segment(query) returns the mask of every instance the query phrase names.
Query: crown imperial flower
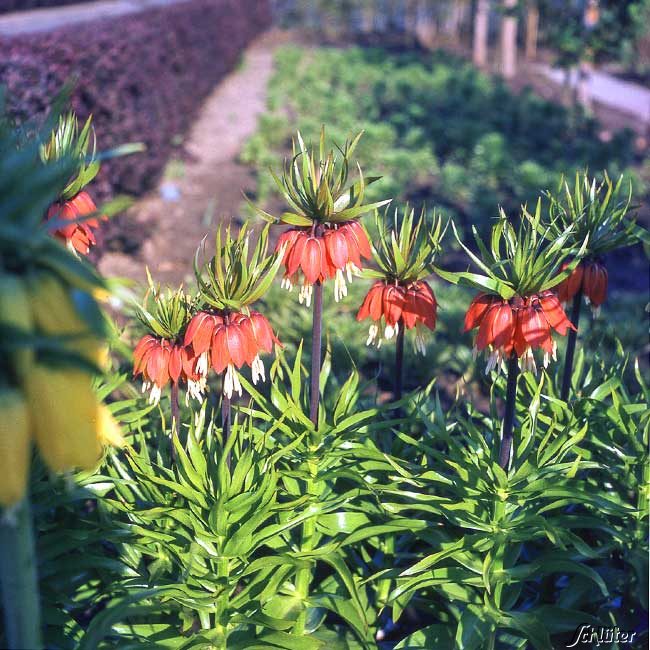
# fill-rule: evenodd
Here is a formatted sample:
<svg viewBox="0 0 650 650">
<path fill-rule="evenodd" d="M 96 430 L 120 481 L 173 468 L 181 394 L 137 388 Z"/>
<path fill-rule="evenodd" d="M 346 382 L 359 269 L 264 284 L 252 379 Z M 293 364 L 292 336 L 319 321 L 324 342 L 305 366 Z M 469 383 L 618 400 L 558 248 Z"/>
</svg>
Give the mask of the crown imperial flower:
<svg viewBox="0 0 650 650">
<path fill-rule="evenodd" d="M 227 227 L 224 242 L 220 228 L 217 232 L 215 256 L 199 267 L 198 254 L 195 263 L 195 273 L 200 291 L 201 308 L 192 318 L 185 332 L 184 343 L 197 360 L 196 370 L 205 382 L 209 368 L 218 374 L 223 373 L 223 392 L 230 399 L 235 391 L 241 396 L 242 388 L 237 371 L 245 365 L 251 367 L 253 383 L 265 380 L 265 369 L 260 354 L 273 352 L 274 344 L 280 344 L 267 319 L 259 312 L 251 309 L 249 305 L 263 295 L 274 278 L 282 261 L 280 253 L 268 256 L 268 226 L 264 228 L 250 256 L 248 226 L 244 223 L 236 239 L 232 237 Z"/>
<path fill-rule="evenodd" d="M 100 168 L 100 164 L 95 158 L 95 137 L 90 116 L 80 131 L 76 115 L 71 112 L 60 117 L 57 126 L 52 132 L 49 139 L 40 149 L 41 159 L 46 164 L 52 164 L 62 159 L 69 158 L 75 162 L 75 167 L 71 178 L 61 192 L 59 199 L 50 205 L 46 215 L 47 222 L 52 220 L 58 223 L 53 232 L 56 237 L 64 241 L 67 247 L 76 254 L 87 255 L 91 247 L 96 244 L 94 232 L 99 226 L 99 219 L 108 219 L 105 215 L 99 217 L 92 216 L 97 210 L 95 203 L 84 189 L 96 176 Z"/>
<path fill-rule="evenodd" d="M 557 296 L 552 289 L 571 276 L 578 263 L 577 259 L 560 267 L 569 252 L 564 246 L 572 231 L 572 226 L 558 233 L 558 237 L 548 244 L 548 229 L 541 226 L 541 202 L 538 202 L 535 214 L 531 214 L 524 208 L 519 226 L 516 231 L 501 210 L 501 217 L 492 230 L 489 249 L 473 229 L 480 257 L 468 249 L 455 234 L 460 244 L 485 275 L 467 272 L 451 273 L 437 269 L 440 274 L 454 283 L 467 284 L 481 290 L 469 306 L 465 317 L 464 330 L 469 331 L 478 328 L 474 349 L 476 353 L 486 350 L 488 357 L 486 371 L 506 369 L 506 361 L 516 356 L 522 369 L 536 372 L 536 366 L 533 351 L 543 349 L 545 368 L 551 358 L 556 359 L 556 344 L 552 336 L 553 331 L 562 336 L 575 328 L 567 317 Z"/>
<path fill-rule="evenodd" d="M 370 326 L 366 344 L 380 346 L 383 339 L 390 340 L 399 333 L 401 327 L 405 330 L 416 329 L 415 350 L 424 355 L 426 351 L 424 329 L 435 330 L 438 306 L 433 290 L 423 278 L 429 274 L 443 234 L 440 217 L 434 215 L 431 227 L 426 234 L 423 225 L 427 223 L 427 216 L 423 209 L 417 220 L 414 211 L 407 206 L 401 215 L 396 208 L 390 229 L 386 227 L 387 215 L 374 214 L 377 233 L 377 245 L 373 251 L 378 270 L 366 270 L 365 275 L 378 278 L 368 292 L 357 314 L 358 322 L 370 317 L 373 322 Z M 380 322 L 383 318 L 383 338 L 380 334 Z"/>
<path fill-rule="evenodd" d="M 236 371 L 244 365 L 251 366 L 253 383 L 265 380 L 265 369 L 260 353 L 272 353 L 274 344 L 280 344 L 267 319 L 260 312 L 252 311 L 247 315 L 241 312 L 232 312 L 221 315 L 200 311 L 193 317 L 185 333 L 184 344 L 189 347 L 197 360 L 197 372 L 205 377 L 210 366 L 218 375 L 225 371 L 224 382 L 224 392 L 230 398 L 234 392 L 242 395 L 242 389 Z"/>
<path fill-rule="evenodd" d="M 474 349 L 475 354 L 484 350 L 488 350 L 488 362 L 486 368 L 486 373 L 493 369 L 505 369 L 505 362 L 513 353 L 519 359 L 522 368 L 535 372 L 536 368 L 533 351 L 541 348 L 544 352 L 544 368 L 548 365 L 550 358 L 556 359 L 557 346 L 551 335 L 553 330 L 564 337 L 570 329 L 576 329 L 567 317 L 556 295 L 549 290 L 526 297 L 516 296 L 506 300 L 497 295 L 479 293 L 472 302 L 465 316 L 464 330 L 468 331 L 478 328 Z"/>
<path fill-rule="evenodd" d="M 374 283 L 365 298 L 357 315 L 357 320 L 361 321 L 369 317 L 373 322 L 370 327 L 366 345 L 376 344 L 380 347 L 382 339 L 377 323 L 383 319 L 384 323 L 383 338 L 390 340 L 398 333 L 401 326 L 408 330 L 416 328 L 416 335 L 415 346 L 417 351 L 424 355 L 426 350 L 421 330 L 423 326 L 432 331 L 435 329 L 437 317 L 437 302 L 431 287 L 424 281 L 418 280 L 404 286 L 397 284 L 390 284 L 385 281 L 378 281 Z"/>
<path fill-rule="evenodd" d="M 376 181 L 377 177 L 364 179 L 358 164 L 359 180 L 348 185 L 350 159 L 358 143 L 362 132 L 340 149 L 341 157 L 336 156 L 333 151 L 325 152 L 325 133 L 322 129 L 318 154 L 306 147 L 300 133 L 293 145 L 293 158 L 285 163 L 285 168 L 281 177 L 273 177 L 290 210 L 277 218 L 255 206 L 256 212 L 269 222 L 293 226 L 280 236 L 276 249 L 286 269 L 281 286 L 291 290 L 295 284 L 300 284 L 299 301 L 309 307 L 314 285 L 334 278 L 334 292 L 336 302 L 347 295 L 347 283 L 362 270 L 362 258 L 371 259 L 372 253 L 367 235 L 358 220 L 362 215 L 389 202 L 384 201 L 368 204 L 363 203 L 366 186 Z"/>
<path fill-rule="evenodd" d="M 53 231 L 54 236 L 63 241 L 68 248 L 74 252 L 84 255 L 88 255 L 90 248 L 96 244 L 94 232 L 99 226 L 99 219 L 108 220 L 103 214 L 100 218 L 88 216 L 94 214 L 97 210 L 95 203 L 87 192 L 81 191 L 72 198 L 55 202 L 47 210 L 46 220 L 67 221 L 71 223 L 61 225 Z"/>
<path fill-rule="evenodd" d="M 559 284 L 556 289 L 559 300 L 565 304 L 571 301 L 581 289 L 586 300 L 592 305 L 592 309 L 596 312 L 606 299 L 608 286 L 608 272 L 601 260 L 584 260 L 577 265 L 569 277 Z M 564 263 L 563 270 L 568 266 Z"/>
<path fill-rule="evenodd" d="M 160 400 L 162 391 L 169 383 L 176 384 L 182 382 L 186 384 L 189 397 L 200 399 L 205 388 L 205 381 L 196 369 L 197 361 L 185 346 L 175 341 L 150 335 L 145 335 L 140 340 L 133 353 L 133 376 L 143 375 L 143 392 L 150 391 L 150 403 L 157 404 Z"/>
<path fill-rule="evenodd" d="M 362 226 L 356 220 L 337 224 L 329 224 L 319 228 L 292 228 L 283 233 L 278 240 L 276 251 L 282 253 L 282 262 L 286 269 L 281 286 L 291 290 L 295 284 L 300 284 L 299 302 L 310 306 L 312 287 L 317 281 L 323 283 L 328 279 L 335 279 L 334 293 L 336 302 L 347 295 L 346 276 L 348 282 L 361 271 L 362 263 L 361 258 L 370 259 L 372 255 L 371 248 L 366 234 Z"/>
<path fill-rule="evenodd" d="M 204 376 L 198 369 L 199 362 L 192 350 L 187 348 L 183 341 L 183 333 L 190 319 L 190 301 L 181 288 L 174 292 L 169 289 L 166 295 L 161 292 L 159 287 L 155 287 L 151 277 L 148 273 L 149 288 L 143 305 L 137 312 L 138 318 L 149 331 L 139 341 L 134 350 L 133 357 L 133 376 L 141 375 L 143 380 L 143 392 L 150 391 L 149 403 L 156 404 L 160 401 L 163 389 L 168 385 L 179 386 L 182 382 L 186 387 L 186 400 L 193 398 L 201 401 L 206 388 L 206 381 Z"/>
</svg>

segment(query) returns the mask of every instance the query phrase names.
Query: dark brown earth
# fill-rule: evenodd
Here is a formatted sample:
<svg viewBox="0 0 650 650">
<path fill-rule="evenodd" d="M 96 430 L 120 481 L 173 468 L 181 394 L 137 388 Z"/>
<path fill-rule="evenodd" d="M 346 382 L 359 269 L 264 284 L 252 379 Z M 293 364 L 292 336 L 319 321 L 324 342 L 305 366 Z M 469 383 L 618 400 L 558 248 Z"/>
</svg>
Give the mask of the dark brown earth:
<svg viewBox="0 0 650 650">
<path fill-rule="evenodd" d="M 107 276 L 119 276 L 144 281 L 147 266 L 157 282 L 173 284 L 183 282 L 192 276 L 192 263 L 196 249 L 205 235 L 211 241 L 217 223 L 238 218 L 238 212 L 243 201 L 243 192 L 254 190 L 255 184 L 252 169 L 238 162 L 238 155 L 245 141 L 255 132 L 258 118 L 265 110 L 267 82 L 271 76 L 274 49 L 285 40 L 281 34 L 273 32 L 260 38 L 247 49 L 239 68 L 226 77 L 207 99 L 183 145 L 182 155 L 168 165 L 168 170 L 155 189 L 136 203 L 121 219 L 121 227 L 144 240 L 138 250 L 109 250 L 120 246 L 107 242 L 98 264 L 100 271 Z M 171 192 L 178 193 L 176 201 L 164 197 Z"/>
</svg>

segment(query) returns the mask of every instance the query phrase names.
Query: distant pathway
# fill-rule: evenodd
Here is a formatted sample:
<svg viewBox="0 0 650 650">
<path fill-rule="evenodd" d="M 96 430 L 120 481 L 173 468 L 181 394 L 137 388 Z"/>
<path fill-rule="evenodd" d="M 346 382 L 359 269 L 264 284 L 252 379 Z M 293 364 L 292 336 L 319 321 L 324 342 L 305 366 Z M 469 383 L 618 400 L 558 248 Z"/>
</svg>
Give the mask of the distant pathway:
<svg viewBox="0 0 650 650">
<path fill-rule="evenodd" d="M 594 70 L 589 73 L 587 84 L 589 93 L 593 100 L 614 109 L 632 116 L 646 124 L 650 122 L 650 90 L 638 84 L 621 80 L 607 73 Z M 561 85 L 564 81 L 564 71 L 542 64 L 534 65 L 534 68 L 548 78 Z M 570 79 L 572 87 L 575 87 L 577 80 L 577 72 L 573 71 Z"/>
<path fill-rule="evenodd" d="M 135 13 L 157 6 L 174 4 L 185 0 L 99 0 L 95 2 L 76 4 L 58 7 L 42 8 L 25 11 L 19 11 L 6 14 L 0 14 L 0 36 L 11 36 L 20 34 L 41 32 L 101 18 L 114 17 L 126 14 Z"/>
<path fill-rule="evenodd" d="M 243 201 L 242 190 L 251 191 L 256 187 L 251 169 L 237 161 L 244 142 L 256 131 L 258 118 L 266 109 L 266 88 L 272 73 L 273 52 L 282 37 L 271 32 L 261 37 L 246 50 L 241 66 L 224 79 L 206 100 L 184 144 L 187 160 L 174 162 L 174 177 L 161 180 L 158 188 L 137 202 L 127 213 L 128 227 L 147 232 L 147 238 L 136 256 L 113 252 L 106 252 L 99 262 L 99 269 L 106 275 L 129 277 L 141 281 L 145 279 L 145 265 L 149 267 L 155 280 L 174 284 L 186 281 L 193 276 L 192 265 L 195 251 L 204 236 L 213 244 L 216 223 L 236 217 Z"/>
</svg>

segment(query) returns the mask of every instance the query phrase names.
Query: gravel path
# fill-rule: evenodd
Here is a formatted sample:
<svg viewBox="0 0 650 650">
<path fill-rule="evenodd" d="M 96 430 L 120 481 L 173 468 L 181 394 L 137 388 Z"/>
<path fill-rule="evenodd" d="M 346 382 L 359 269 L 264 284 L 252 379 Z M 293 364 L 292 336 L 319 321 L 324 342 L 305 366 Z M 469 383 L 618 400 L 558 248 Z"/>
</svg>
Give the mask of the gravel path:
<svg viewBox="0 0 650 650">
<path fill-rule="evenodd" d="M 244 143 L 256 130 L 258 118 L 266 109 L 266 87 L 272 73 L 273 53 L 279 38 L 270 32 L 253 43 L 245 52 L 242 65 L 223 80 L 208 98 L 184 144 L 187 159 L 175 165 L 175 178 L 161 181 L 158 188 L 136 203 L 127 214 L 127 227 L 146 232 L 148 236 L 136 256 L 113 252 L 106 252 L 99 261 L 99 269 L 104 275 L 127 277 L 142 281 L 145 277 L 145 265 L 150 269 L 155 280 L 174 285 L 193 277 L 192 264 L 196 248 L 207 234 L 209 243 L 214 236 L 216 223 L 236 217 L 243 200 L 242 191 L 254 191 L 255 184 L 251 169 L 238 162 L 238 155 Z"/>
</svg>

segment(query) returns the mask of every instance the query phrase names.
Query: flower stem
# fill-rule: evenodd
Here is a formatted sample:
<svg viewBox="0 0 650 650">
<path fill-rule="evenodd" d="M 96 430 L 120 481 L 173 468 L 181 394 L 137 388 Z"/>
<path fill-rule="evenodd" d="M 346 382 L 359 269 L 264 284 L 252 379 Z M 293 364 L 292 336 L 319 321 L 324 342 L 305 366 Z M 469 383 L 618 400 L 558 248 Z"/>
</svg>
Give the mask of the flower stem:
<svg viewBox="0 0 650 650">
<path fill-rule="evenodd" d="M 403 386 L 403 366 L 404 350 L 405 330 L 403 321 L 401 318 L 397 326 L 399 327 L 397 335 L 396 345 L 395 370 L 394 399 L 397 401 L 401 399 Z"/>
<path fill-rule="evenodd" d="M 308 610 L 304 601 L 309 597 L 310 587 L 313 577 L 313 573 L 311 563 L 310 566 L 299 569 L 296 573 L 296 578 L 295 585 L 296 595 L 303 601 L 301 610 L 294 625 L 293 633 L 299 636 L 304 634 Z M 312 551 L 314 547 L 315 521 L 312 516 L 304 521 L 302 525 L 300 549 L 302 553 L 308 553 Z M 308 466 L 309 477 L 306 482 L 306 492 L 313 500 L 317 499 L 315 487 L 318 468 L 317 462 L 312 454 L 310 449 L 310 457 L 307 462 Z"/>
<path fill-rule="evenodd" d="M 222 404 L 221 409 L 223 437 L 223 447 L 225 448 L 230 437 L 231 429 L 231 399 L 224 393 L 222 396 Z M 226 465 L 230 468 L 230 452 L 226 459 Z"/>
<path fill-rule="evenodd" d="M 171 398 L 172 429 L 171 448 L 171 457 L 174 462 L 176 459 L 176 450 L 173 439 L 173 432 L 175 431 L 177 436 L 179 436 L 180 429 L 179 406 L 179 401 L 178 394 L 179 392 L 177 383 L 172 383 L 171 388 Z"/>
<path fill-rule="evenodd" d="M 517 382 L 519 371 L 518 359 L 515 353 L 512 353 L 508 360 L 508 372 L 506 394 L 506 403 L 499 459 L 500 468 L 507 469 L 510 459 L 513 443 L 513 433 L 517 386 Z"/>
<path fill-rule="evenodd" d="M 5 618 L 5 632 L 8 650 L 18 650 L 26 648 L 37 650 L 42 648 L 39 594 L 36 567 L 36 559 L 29 502 L 26 497 L 15 509 L 14 518 L 10 518 L 5 514 L 0 522 L 0 580 L 2 595 L 2 606 Z"/>
<path fill-rule="evenodd" d="M 312 346 L 311 355 L 310 396 L 310 418 L 316 430 L 318 427 L 318 419 L 320 392 L 320 376 L 321 364 L 323 287 L 320 281 L 314 283 L 313 296 Z M 295 587 L 297 596 L 304 601 L 309 595 L 310 586 L 312 579 L 312 566 L 297 570 Z M 309 518 L 302 524 L 301 545 L 301 552 L 310 552 L 313 548 L 313 539 L 315 528 L 313 518 Z M 312 455 L 314 449 L 310 449 L 310 457 L 308 461 L 309 478 L 306 483 L 306 492 L 309 496 L 314 494 L 314 484 L 317 473 L 317 464 Z M 304 634 L 307 617 L 307 608 L 303 601 L 303 607 L 293 628 L 293 633 L 300 636 Z M 317 446 L 315 434 L 312 441 Z"/>
<path fill-rule="evenodd" d="M 564 371 L 560 398 L 566 402 L 568 399 L 571 386 L 571 382 L 573 367 L 573 363 L 575 352 L 580 315 L 583 292 L 581 287 L 574 297 L 572 306 L 571 321 L 576 329 L 569 332 L 565 358 Z"/>
<path fill-rule="evenodd" d="M 321 351 L 322 341 L 322 316 L 323 294 L 323 286 L 319 280 L 314 284 L 313 293 L 313 311 L 312 334 L 311 368 L 310 385 L 310 418 L 316 429 L 318 426 L 318 418 L 320 390 Z"/>
</svg>

